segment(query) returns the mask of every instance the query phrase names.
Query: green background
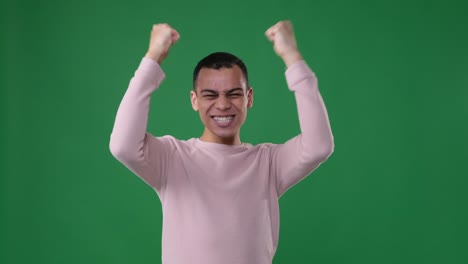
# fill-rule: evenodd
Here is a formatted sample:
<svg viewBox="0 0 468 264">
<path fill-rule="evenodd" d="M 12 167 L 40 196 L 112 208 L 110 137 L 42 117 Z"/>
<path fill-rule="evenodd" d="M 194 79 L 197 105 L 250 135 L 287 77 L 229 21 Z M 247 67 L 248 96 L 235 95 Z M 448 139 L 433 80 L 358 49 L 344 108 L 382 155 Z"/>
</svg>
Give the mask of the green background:
<svg viewBox="0 0 468 264">
<path fill-rule="evenodd" d="M 370 1 L 186 1 L 39 1 L 3 0 L 0 7 L 1 31 L 0 122 L 0 263 L 161 263 L 161 205 L 155 192 L 116 160 L 109 151 L 109 139 L 117 109 L 132 76 L 147 49 L 152 23 L 167 22 L 180 32 L 181 38 L 162 65 L 167 78 L 152 100 L 148 130 L 156 135 L 170 134 L 182 139 L 201 136 L 202 128 L 198 115 L 190 108 L 189 95 L 193 68 L 198 60 L 212 52 L 222 50 L 237 54 L 247 64 L 251 82 L 255 90 L 255 102 L 242 131 L 242 140 L 253 143 L 270 142 L 281 143 L 299 133 L 295 101 L 284 80 L 284 66 L 263 34 L 266 29 L 281 19 L 290 19 L 294 25 L 300 51 L 319 78 L 319 88 L 326 104 L 335 140 L 335 150 L 331 157 L 311 175 L 292 188 L 280 199 L 281 217 L 279 246 L 273 263 L 468 263 L 468 191 L 468 88 L 468 1 Z"/>
</svg>

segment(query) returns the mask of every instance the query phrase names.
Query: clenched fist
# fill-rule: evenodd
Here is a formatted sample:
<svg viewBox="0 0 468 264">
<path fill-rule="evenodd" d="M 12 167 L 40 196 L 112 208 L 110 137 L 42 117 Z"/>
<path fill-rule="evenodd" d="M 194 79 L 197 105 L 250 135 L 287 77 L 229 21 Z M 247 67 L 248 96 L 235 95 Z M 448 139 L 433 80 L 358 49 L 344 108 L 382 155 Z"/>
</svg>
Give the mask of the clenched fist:
<svg viewBox="0 0 468 264">
<path fill-rule="evenodd" d="M 300 54 L 298 50 L 296 41 L 292 25 L 290 21 L 280 21 L 268 29 L 265 33 L 266 37 L 274 44 L 274 50 L 278 56 L 282 58 L 287 66 L 289 66 L 297 61 L 302 60 L 302 56 Z"/>
<path fill-rule="evenodd" d="M 151 36 L 148 50 L 145 56 L 157 61 L 160 65 L 167 56 L 169 52 L 170 47 L 177 42 L 180 37 L 179 33 L 174 29 L 170 26 L 165 23 L 163 24 L 154 24 L 151 32 Z"/>
</svg>

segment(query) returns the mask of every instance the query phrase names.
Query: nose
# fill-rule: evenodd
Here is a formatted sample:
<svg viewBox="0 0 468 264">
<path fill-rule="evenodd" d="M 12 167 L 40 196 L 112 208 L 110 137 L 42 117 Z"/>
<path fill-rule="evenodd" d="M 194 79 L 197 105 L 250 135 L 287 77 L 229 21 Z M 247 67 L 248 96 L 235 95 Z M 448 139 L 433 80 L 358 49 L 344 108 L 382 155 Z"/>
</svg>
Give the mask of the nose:
<svg viewBox="0 0 468 264">
<path fill-rule="evenodd" d="M 217 99 L 215 105 L 216 108 L 220 110 L 226 110 L 230 108 L 231 107 L 231 103 L 228 98 L 227 99 L 225 95 L 220 95 Z"/>
</svg>

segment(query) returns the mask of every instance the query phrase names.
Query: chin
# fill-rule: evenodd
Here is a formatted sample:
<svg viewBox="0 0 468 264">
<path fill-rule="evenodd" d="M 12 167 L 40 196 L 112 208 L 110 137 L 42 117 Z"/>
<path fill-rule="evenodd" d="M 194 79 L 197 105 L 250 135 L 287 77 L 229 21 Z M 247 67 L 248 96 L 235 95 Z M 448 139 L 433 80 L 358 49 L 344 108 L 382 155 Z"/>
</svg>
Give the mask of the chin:
<svg viewBox="0 0 468 264">
<path fill-rule="evenodd" d="M 214 135 L 219 138 L 224 139 L 231 139 L 235 137 L 236 135 L 236 133 L 232 131 L 214 131 L 212 130 L 213 135 Z"/>
</svg>

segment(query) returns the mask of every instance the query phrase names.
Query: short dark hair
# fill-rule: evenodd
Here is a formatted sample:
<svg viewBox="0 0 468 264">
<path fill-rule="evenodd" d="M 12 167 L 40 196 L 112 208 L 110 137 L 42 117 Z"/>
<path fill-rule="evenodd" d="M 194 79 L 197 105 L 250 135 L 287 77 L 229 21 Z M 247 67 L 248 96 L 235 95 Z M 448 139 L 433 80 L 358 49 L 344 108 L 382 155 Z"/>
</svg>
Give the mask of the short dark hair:
<svg viewBox="0 0 468 264">
<path fill-rule="evenodd" d="M 193 73 L 193 89 L 196 89 L 195 85 L 198 77 L 199 71 L 203 68 L 215 69 L 226 68 L 232 68 L 235 64 L 240 68 L 246 81 L 247 87 L 249 87 L 248 76 L 247 69 L 244 63 L 241 59 L 234 55 L 226 52 L 214 52 L 200 60 L 196 66 Z"/>
</svg>

